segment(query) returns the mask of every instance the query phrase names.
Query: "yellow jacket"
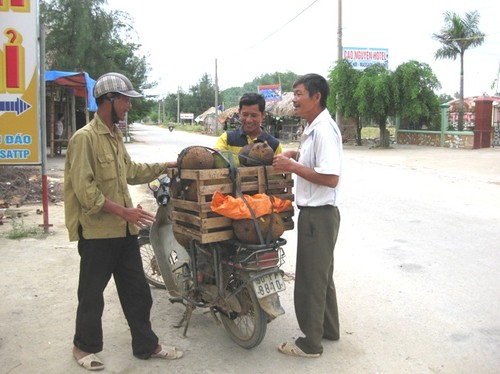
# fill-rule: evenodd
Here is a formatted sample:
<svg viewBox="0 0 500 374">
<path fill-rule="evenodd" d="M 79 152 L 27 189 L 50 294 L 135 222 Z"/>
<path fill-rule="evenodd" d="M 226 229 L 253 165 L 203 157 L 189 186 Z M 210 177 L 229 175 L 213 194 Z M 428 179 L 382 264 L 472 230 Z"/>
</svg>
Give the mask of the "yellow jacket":
<svg viewBox="0 0 500 374">
<path fill-rule="evenodd" d="M 79 240 L 78 230 L 81 225 L 84 239 L 95 239 L 125 237 L 127 233 L 127 226 L 131 235 L 138 235 L 138 228 L 129 224 L 119 216 L 105 212 L 101 209 L 106 198 L 120 205 L 131 208 L 133 205 L 128 188 L 128 184 L 138 184 L 150 182 L 164 172 L 167 168 L 167 163 L 157 163 L 149 164 L 133 162 L 130 157 L 124 145 L 121 130 L 114 131 L 115 138 L 112 137 L 108 128 L 96 114 L 92 121 L 73 135 L 69 142 L 66 155 L 64 178 L 64 191 L 65 221 L 69 234 L 70 241 Z"/>
<path fill-rule="evenodd" d="M 275 155 L 282 153 L 282 146 L 278 139 L 271 136 L 271 135 L 264 131 L 261 134 L 257 139 L 254 139 L 243 132 L 241 128 L 227 132 L 225 132 L 218 138 L 214 148 L 218 150 L 227 150 L 233 152 L 234 154 L 238 154 L 242 147 L 248 144 L 253 144 L 256 140 L 263 141 L 269 140 L 272 137 L 277 144 L 274 150 Z M 229 139 L 229 134 L 231 135 L 231 139 Z"/>
</svg>

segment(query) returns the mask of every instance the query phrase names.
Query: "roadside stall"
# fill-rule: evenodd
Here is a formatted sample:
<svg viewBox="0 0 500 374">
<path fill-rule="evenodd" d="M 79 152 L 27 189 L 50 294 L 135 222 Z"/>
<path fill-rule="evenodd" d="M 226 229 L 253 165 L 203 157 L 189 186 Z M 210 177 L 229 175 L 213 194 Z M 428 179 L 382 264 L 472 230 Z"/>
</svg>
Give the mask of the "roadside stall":
<svg viewBox="0 0 500 374">
<path fill-rule="evenodd" d="M 293 92 L 284 92 L 280 101 L 271 102 L 266 105 L 266 110 L 270 115 L 267 121 L 270 125 L 270 129 L 267 131 L 273 131 L 273 135 L 281 140 L 288 141 L 295 141 L 300 138 L 300 134 L 305 124 L 303 120 L 295 115 L 293 104 Z"/>
<path fill-rule="evenodd" d="M 46 71 L 45 73 L 47 104 L 47 142 L 50 146 L 50 157 L 54 157 L 57 142 L 62 147 L 67 146 L 67 143 L 72 134 L 90 120 L 90 112 L 95 112 L 97 107 L 93 93 L 93 88 L 96 82 L 85 72 Z M 55 139 L 54 135 L 58 114 L 62 115 L 64 119 L 64 130 L 62 135 L 59 139 Z"/>
</svg>

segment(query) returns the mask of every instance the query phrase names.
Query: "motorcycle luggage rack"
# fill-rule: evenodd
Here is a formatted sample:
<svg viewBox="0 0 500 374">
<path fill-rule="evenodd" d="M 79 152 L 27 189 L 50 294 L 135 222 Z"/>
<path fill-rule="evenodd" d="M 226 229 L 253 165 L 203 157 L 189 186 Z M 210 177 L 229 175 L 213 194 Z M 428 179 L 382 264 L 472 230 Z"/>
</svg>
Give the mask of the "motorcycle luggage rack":
<svg viewBox="0 0 500 374">
<path fill-rule="evenodd" d="M 256 244 L 246 243 L 235 240 L 230 240 L 230 242 L 238 248 L 252 251 L 256 251 L 274 249 L 284 246 L 287 242 L 285 238 L 280 238 L 268 244 Z"/>
<path fill-rule="evenodd" d="M 270 244 L 258 244 L 258 245 L 243 243 L 239 247 L 236 254 L 230 257 L 228 263 L 236 268 L 256 271 L 276 267 L 283 266 L 285 254 L 282 245 L 286 244 L 286 240 L 281 238 L 274 243 Z"/>
</svg>

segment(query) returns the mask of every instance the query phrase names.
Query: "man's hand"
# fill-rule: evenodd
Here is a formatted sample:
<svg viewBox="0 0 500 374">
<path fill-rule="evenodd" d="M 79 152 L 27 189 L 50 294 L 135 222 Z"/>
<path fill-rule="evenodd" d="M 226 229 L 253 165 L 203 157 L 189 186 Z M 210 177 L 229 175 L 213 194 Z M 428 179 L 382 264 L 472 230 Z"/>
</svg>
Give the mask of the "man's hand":
<svg viewBox="0 0 500 374">
<path fill-rule="evenodd" d="M 142 209 L 143 208 L 139 205 L 135 208 L 127 208 L 117 204 L 113 202 L 107 198 L 106 198 L 103 206 L 103 210 L 109 213 L 117 215 L 123 218 L 128 222 L 137 226 L 140 228 L 145 228 L 150 226 L 155 220 L 155 216 Z"/>
<path fill-rule="evenodd" d="M 275 156 L 274 156 L 273 160 L 273 164 L 272 164 L 275 169 L 286 172 L 293 172 L 294 167 L 297 163 L 295 160 L 289 157 L 285 154 L 280 154 Z"/>
<path fill-rule="evenodd" d="M 138 205 L 137 208 L 125 208 L 123 217 L 126 221 L 135 225 L 141 228 L 145 228 L 150 226 L 155 220 L 155 216 L 144 210 L 143 210 L 141 205 Z"/>
</svg>

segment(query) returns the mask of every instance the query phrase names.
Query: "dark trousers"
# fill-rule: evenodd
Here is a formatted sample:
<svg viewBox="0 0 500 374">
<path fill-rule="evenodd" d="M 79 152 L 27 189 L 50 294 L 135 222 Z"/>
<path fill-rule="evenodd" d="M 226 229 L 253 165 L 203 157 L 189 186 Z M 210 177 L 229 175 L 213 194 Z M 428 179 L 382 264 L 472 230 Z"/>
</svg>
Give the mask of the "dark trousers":
<svg viewBox="0 0 500 374">
<path fill-rule="evenodd" d="M 340 224 L 340 215 L 337 207 L 329 206 L 322 207 L 304 208 L 300 210 L 298 221 L 298 237 L 294 297 L 295 312 L 299 326 L 305 337 L 301 337 L 296 340 L 296 344 L 306 353 L 323 353 L 322 339 L 339 340 L 339 320 L 335 285 L 333 280 L 334 262 L 334 250 Z"/>
<path fill-rule="evenodd" d="M 76 320 L 76 329 L 74 339 L 74 345 L 83 351 L 91 353 L 100 352 L 103 348 L 102 316 L 104 307 L 103 293 L 112 275 L 113 275 L 121 305 L 129 326 L 132 337 L 132 349 L 135 356 L 142 358 L 148 358 L 158 345 L 158 338 L 152 330 L 150 319 L 150 310 L 152 306 L 152 298 L 150 288 L 145 279 L 139 247 L 136 236 L 129 236 L 124 238 L 104 239 L 79 239 L 78 248 L 81 259 L 78 292 L 78 306 Z"/>
<path fill-rule="evenodd" d="M 57 154 L 61 154 L 62 152 L 62 146 L 61 142 L 55 142 L 55 153 Z M 61 139 L 61 135 L 54 135 L 54 140 L 58 140 Z"/>
</svg>

